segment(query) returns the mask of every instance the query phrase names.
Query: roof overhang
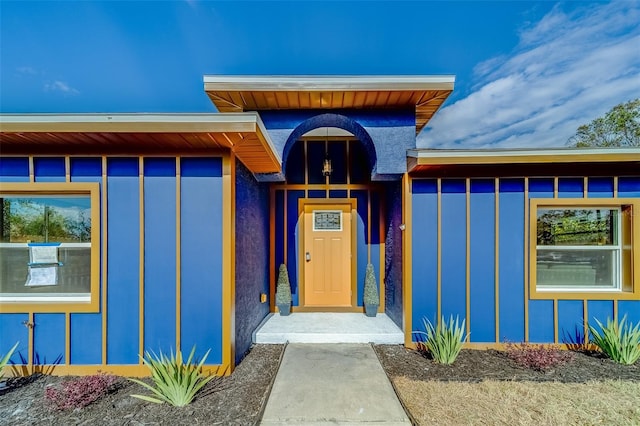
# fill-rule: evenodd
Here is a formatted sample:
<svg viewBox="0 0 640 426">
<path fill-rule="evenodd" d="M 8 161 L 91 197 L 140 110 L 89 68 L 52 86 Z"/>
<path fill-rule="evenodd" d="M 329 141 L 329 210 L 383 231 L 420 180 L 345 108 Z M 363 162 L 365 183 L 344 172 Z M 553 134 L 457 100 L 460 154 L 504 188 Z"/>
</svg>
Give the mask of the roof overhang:
<svg viewBox="0 0 640 426">
<path fill-rule="evenodd" d="M 383 109 L 416 108 L 416 133 L 421 131 L 454 89 L 455 76 L 228 76 L 204 75 L 205 91 L 220 112 L 232 112 L 287 109 Z"/>
<path fill-rule="evenodd" d="M 495 149 L 473 150 L 450 150 L 416 149 L 408 151 L 408 171 L 414 175 L 427 175 L 441 173 L 445 170 L 452 170 L 456 168 L 465 168 L 469 170 L 494 170 L 497 174 L 497 169 L 514 171 L 519 169 L 533 174 L 544 173 L 550 169 L 546 166 L 557 164 L 565 164 L 571 166 L 566 171 L 578 167 L 587 171 L 591 165 L 598 164 L 600 168 L 609 168 L 621 165 L 631 170 L 640 170 L 640 148 L 552 148 L 548 149 Z M 563 175 L 563 171 L 556 172 Z"/>
<path fill-rule="evenodd" d="M 281 171 L 281 160 L 258 114 L 250 112 L 235 114 L 54 114 L 0 115 L 0 140 L 3 154 L 43 154 L 52 153 L 93 154 L 198 153 L 220 150 L 231 150 L 253 173 L 275 173 Z"/>
</svg>

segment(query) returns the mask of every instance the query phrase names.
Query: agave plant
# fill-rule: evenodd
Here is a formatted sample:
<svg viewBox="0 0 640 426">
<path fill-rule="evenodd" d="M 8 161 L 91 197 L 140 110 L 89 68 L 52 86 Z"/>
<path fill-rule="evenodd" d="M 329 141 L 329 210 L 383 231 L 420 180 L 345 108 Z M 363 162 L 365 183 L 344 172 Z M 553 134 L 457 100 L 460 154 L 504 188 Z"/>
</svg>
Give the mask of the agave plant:
<svg viewBox="0 0 640 426">
<path fill-rule="evenodd" d="M 4 368 L 8 363 L 14 351 L 17 349 L 19 342 L 16 342 L 16 343 L 4 356 L 0 357 L 0 377 L 2 377 L 2 373 L 4 369 Z"/>
<path fill-rule="evenodd" d="M 626 314 L 619 323 L 608 318 L 605 327 L 598 319 L 594 318 L 601 331 L 589 324 L 589 328 L 591 335 L 591 342 L 595 345 L 606 355 L 614 361 L 621 364 L 628 365 L 634 364 L 640 357 L 640 322 L 634 326 L 631 322 L 626 323 Z"/>
<path fill-rule="evenodd" d="M 149 402 L 161 404 L 165 402 L 178 407 L 187 405 L 193 400 L 195 396 L 214 376 L 204 376 L 201 371 L 210 350 L 207 351 L 201 361 L 197 364 L 192 363 L 196 349 L 194 345 L 187 360 L 183 362 L 181 351 L 174 355 L 172 349 L 169 357 L 160 352 L 159 356 L 152 352 L 145 352 L 145 357 L 141 357 L 144 363 L 150 370 L 154 386 L 137 379 L 129 379 L 152 392 L 155 396 L 139 395 L 130 395 Z"/>
<path fill-rule="evenodd" d="M 461 325 L 456 315 L 455 323 L 452 315 L 446 323 L 444 315 L 435 327 L 427 318 L 423 318 L 423 323 L 425 331 L 417 331 L 418 334 L 424 335 L 426 339 L 425 346 L 436 362 L 448 365 L 453 363 L 457 357 L 462 347 L 463 342 L 469 337 L 465 334 L 465 328 L 466 320 L 463 319 Z"/>
</svg>

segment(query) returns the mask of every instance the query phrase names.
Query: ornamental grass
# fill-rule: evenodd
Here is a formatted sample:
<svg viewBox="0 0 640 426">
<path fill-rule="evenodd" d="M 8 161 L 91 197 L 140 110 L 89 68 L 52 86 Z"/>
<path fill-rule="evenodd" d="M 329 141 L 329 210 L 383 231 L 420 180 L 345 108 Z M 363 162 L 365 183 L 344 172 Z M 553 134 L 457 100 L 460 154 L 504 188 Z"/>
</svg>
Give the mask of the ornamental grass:
<svg viewBox="0 0 640 426">
<path fill-rule="evenodd" d="M 460 324 L 458 316 L 454 319 L 452 315 L 447 323 L 443 315 L 441 319 L 435 327 L 427 318 L 423 318 L 423 324 L 425 331 L 417 331 L 416 333 L 425 336 L 426 340 L 423 344 L 436 362 L 448 365 L 453 364 L 461 350 L 463 343 L 468 337 L 465 333 L 465 328 L 466 320 L 463 319 Z"/>
<path fill-rule="evenodd" d="M 142 395 L 132 395 L 130 396 L 154 403 L 167 403 L 179 407 L 185 406 L 192 402 L 195 396 L 208 382 L 216 376 L 206 376 L 202 374 L 202 368 L 210 351 L 209 349 L 198 364 L 192 363 L 196 348 L 194 345 L 186 362 L 183 362 L 182 352 L 178 350 L 175 356 L 172 349 L 169 357 L 160 352 L 159 356 L 152 352 L 145 352 L 145 357 L 141 357 L 144 363 L 150 369 L 153 386 L 140 380 L 134 379 L 128 379 L 142 386 L 152 392 L 154 396 Z"/>
<path fill-rule="evenodd" d="M 620 322 L 607 318 L 607 322 L 605 327 L 598 319 L 593 318 L 600 328 L 600 332 L 595 326 L 589 325 L 589 330 L 591 334 L 591 342 L 595 345 L 609 358 L 618 363 L 625 365 L 630 365 L 635 363 L 640 357 L 640 322 L 634 326 L 632 322 L 626 323 L 626 314 Z"/>
</svg>

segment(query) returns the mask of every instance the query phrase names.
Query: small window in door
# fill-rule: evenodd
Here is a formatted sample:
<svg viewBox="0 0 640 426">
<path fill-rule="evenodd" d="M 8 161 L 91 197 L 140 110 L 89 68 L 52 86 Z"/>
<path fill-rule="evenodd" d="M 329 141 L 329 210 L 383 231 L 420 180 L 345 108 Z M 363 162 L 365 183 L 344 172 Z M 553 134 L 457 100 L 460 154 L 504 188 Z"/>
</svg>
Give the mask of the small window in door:
<svg viewBox="0 0 640 426">
<path fill-rule="evenodd" d="M 313 213 L 313 231 L 342 231 L 342 211 L 332 211 L 322 210 L 318 211 L 314 210 Z"/>
</svg>

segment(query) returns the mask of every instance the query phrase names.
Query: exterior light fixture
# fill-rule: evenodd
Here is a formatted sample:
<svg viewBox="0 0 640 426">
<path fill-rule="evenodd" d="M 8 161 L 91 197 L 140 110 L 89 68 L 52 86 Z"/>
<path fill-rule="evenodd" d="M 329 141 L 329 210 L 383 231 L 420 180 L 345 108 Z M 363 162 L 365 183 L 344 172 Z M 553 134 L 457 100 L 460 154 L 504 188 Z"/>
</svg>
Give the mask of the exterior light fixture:
<svg viewBox="0 0 640 426">
<path fill-rule="evenodd" d="M 332 166 L 331 161 L 328 155 L 328 153 L 326 153 L 325 158 L 323 162 L 322 172 L 325 177 L 327 177 L 331 175 L 332 171 Z"/>
<path fill-rule="evenodd" d="M 323 166 L 322 170 L 323 176 L 328 177 L 331 175 L 332 171 L 332 166 L 331 161 L 329 157 L 328 150 L 328 145 L 329 129 L 327 126 L 326 130 L 327 134 L 327 138 L 325 144 L 326 149 L 325 154 L 325 158 L 323 162 Z"/>
</svg>

